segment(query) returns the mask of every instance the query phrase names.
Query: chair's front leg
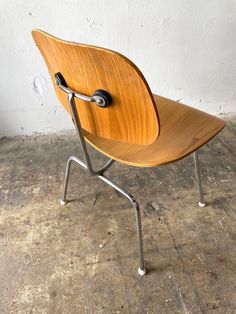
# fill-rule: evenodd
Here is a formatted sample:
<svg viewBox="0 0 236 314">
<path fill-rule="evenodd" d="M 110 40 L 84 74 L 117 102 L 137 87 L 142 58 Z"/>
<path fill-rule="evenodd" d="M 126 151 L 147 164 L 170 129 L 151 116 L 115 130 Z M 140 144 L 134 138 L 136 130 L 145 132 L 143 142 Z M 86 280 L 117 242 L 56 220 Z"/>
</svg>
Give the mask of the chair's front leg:
<svg viewBox="0 0 236 314">
<path fill-rule="evenodd" d="M 60 201 L 61 205 L 65 205 L 67 202 L 66 198 L 68 186 L 70 172 L 71 164 L 71 162 L 74 160 L 70 157 L 67 162 L 66 166 L 65 177 L 63 192 L 63 196 L 61 200 Z"/>
<path fill-rule="evenodd" d="M 144 266 L 144 262 L 143 245 L 142 231 L 141 220 L 141 216 L 139 204 L 135 201 L 137 200 L 133 200 L 132 202 L 134 209 L 135 207 L 136 219 L 136 224 L 138 241 L 139 249 L 139 263 L 138 274 L 142 276 L 146 274 L 146 269 Z"/>
<path fill-rule="evenodd" d="M 200 168 L 199 164 L 198 151 L 195 151 L 193 155 L 194 155 L 194 161 L 196 173 L 197 182 L 198 184 L 199 196 L 199 200 L 198 205 L 201 207 L 205 207 L 206 205 L 203 194 L 202 182 L 201 177 Z"/>
<path fill-rule="evenodd" d="M 116 190 L 127 198 L 132 204 L 135 210 L 136 218 L 137 237 L 138 239 L 139 259 L 139 263 L 138 274 L 142 276 L 146 274 L 146 269 L 144 265 L 144 260 L 143 245 L 142 232 L 141 219 L 141 215 L 139 205 L 138 203 L 132 195 L 119 186 L 103 175 L 98 175 L 98 179 L 99 178 L 103 181 L 108 184 Z"/>
</svg>

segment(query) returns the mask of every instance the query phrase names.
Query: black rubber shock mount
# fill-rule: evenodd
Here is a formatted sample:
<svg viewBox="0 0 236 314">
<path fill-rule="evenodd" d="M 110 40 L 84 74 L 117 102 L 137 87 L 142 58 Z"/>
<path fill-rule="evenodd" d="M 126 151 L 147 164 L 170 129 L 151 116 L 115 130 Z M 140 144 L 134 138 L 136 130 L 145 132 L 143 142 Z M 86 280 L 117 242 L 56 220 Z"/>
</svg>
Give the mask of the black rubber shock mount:
<svg viewBox="0 0 236 314">
<path fill-rule="evenodd" d="M 99 97 L 103 99 L 100 104 L 97 100 L 96 103 L 97 105 L 102 108 L 106 108 L 109 107 L 112 102 L 112 96 L 106 91 L 102 89 L 99 89 L 95 91 L 92 97 Z M 61 85 L 65 87 L 69 87 L 68 86 L 66 82 L 66 81 L 63 76 L 60 72 L 57 72 L 55 75 L 56 84 Z M 87 97 L 89 97 L 88 95 Z"/>
</svg>

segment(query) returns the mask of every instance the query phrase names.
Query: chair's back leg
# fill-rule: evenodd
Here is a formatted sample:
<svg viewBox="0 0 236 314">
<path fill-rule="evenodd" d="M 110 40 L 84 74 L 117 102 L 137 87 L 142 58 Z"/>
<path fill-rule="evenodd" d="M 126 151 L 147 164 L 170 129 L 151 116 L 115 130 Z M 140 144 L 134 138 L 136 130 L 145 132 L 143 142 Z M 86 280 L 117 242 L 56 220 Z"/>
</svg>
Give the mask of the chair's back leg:
<svg viewBox="0 0 236 314">
<path fill-rule="evenodd" d="M 205 207 L 206 205 L 203 194 L 202 182 L 201 177 L 200 168 L 199 164 L 198 151 L 195 151 L 193 155 L 194 155 L 194 161 L 196 173 L 197 182 L 198 184 L 199 196 L 199 200 L 198 205 L 201 207 Z"/>
<path fill-rule="evenodd" d="M 61 205 L 65 205 L 67 202 L 66 198 L 68 186 L 69 180 L 70 171 L 72 159 L 70 158 L 69 158 L 66 165 L 65 178 L 64 184 L 63 195 L 62 199 L 60 201 Z"/>
</svg>

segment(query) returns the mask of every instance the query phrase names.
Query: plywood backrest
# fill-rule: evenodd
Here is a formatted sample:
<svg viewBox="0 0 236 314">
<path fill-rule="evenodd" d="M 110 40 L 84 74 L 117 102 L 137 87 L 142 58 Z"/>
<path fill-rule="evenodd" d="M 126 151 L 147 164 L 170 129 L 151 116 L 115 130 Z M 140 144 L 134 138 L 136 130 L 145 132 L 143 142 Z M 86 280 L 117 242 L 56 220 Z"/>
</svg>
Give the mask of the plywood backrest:
<svg viewBox="0 0 236 314">
<path fill-rule="evenodd" d="M 101 108 L 93 103 L 89 103 L 76 99 L 76 105 L 82 127 L 87 131 L 95 135 L 106 138 L 124 142 L 144 145 L 153 143 L 159 135 L 159 127 L 157 114 L 155 109 L 153 96 L 147 83 L 143 76 L 136 66 L 130 61 L 119 53 L 102 48 L 65 41 L 59 39 L 39 30 L 33 30 L 32 35 L 48 67 L 54 86 L 57 96 L 66 110 L 70 113 L 69 107 L 66 94 L 55 84 L 55 73 L 60 72 L 66 80 L 68 87 L 80 93 L 91 96 L 97 89 L 101 89 L 105 90 L 111 94 L 113 100 L 111 105 L 107 108 Z"/>
</svg>

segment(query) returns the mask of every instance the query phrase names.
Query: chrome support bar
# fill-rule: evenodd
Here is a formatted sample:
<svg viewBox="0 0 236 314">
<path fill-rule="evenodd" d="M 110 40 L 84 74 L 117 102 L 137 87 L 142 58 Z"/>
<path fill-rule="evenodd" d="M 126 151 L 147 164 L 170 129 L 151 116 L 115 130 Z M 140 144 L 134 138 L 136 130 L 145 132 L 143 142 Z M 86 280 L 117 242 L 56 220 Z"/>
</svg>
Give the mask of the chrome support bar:
<svg viewBox="0 0 236 314">
<path fill-rule="evenodd" d="M 71 90 L 71 89 L 60 84 L 58 84 L 59 88 L 68 94 L 74 94 L 74 98 L 75 97 L 81 100 L 88 102 L 96 102 L 96 99 L 93 97 L 81 94 L 75 91 Z"/>
<path fill-rule="evenodd" d="M 63 204 L 64 206 L 67 202 L 67 201 L 66 197 L 68 188 L 69 178 L 71 166 L 71 162 L 73 161 L 77 163 L 81 166 L 86 169 L 88 169 L 86 164 L 83 162 L 78 158 L 74 156 L 70 156 L 68 160 L 66 165 L 65 176 L 64 187 L 63 192 L 63 196 L 60 202 L 62 206 Z"/>
<path fill-rule="evenodd" d="M 82 161 L 78 158 L 74 156 L 70 156 L 68 160 L 66 165 L 65 176 L 64 186 L 63 195 L 61 202 L 62 205 L 66 204 L 67 202 L 66 198 L 68 186 L 69 180 L 70 170 L 71 166 L 71 162 L 73 161 L 80 165 L 82 167 L 88 170 L 88 166 Z M 103 174 L 114 162 L 114 160 L 110 159 L 105 165 L 104 167 L 97 171 L 93 171 L 92 175 L 98 176 Z"/>
<path fill-rule="evenodd" d="M 110 166 L 116 161 L 112 159 L 110 159 L 104 166 L 105 167 L 103 167 L 99 170 L 95 173 L 102 175 L 109 167 L 110 169 Z"/>
<path fill-rule="evenodd" d="M 198 185 L 199 195 L 199 200 L 198 205 L 201 207 L 205 207 L 206 205 L 203 194 L 202 182 L 201 177 L 200 168 L 199 164 L 198 151 L 195 151 L 193 155 L 194 156 L 194 160 L 196 175 Z"/>
<path fill-rule="evenodd" d="M 94 102 L 100 107 L 105 108 L 109 107 L 112 102 L 112 98 L 110 94 L 107 91 L 99 89 L 95 91 L 93 95 L 92 96 L 88 96 L 80 93 L 69 88 L 63 76 L 60 72 L 59 72 L 55 74 L 55 82 L 62 91 L 64 91 L 67 95 L 72 94 L 73 94 L 75 98 L 77 98 L 86 102 Z"/>
<path fill-rule="evenodd" d="M 135 210 L 136 216 L 136 222 L 137 234 L 139 253 L 139 267 L 138 271 L 140 275 L 144 275 L 146 274 L 146 270 L 144 266 L 144 262 L 143 245 L 142 230 L 141 221 L 141 217 L 140 208 L 138 203 L 134 197 L 129 193 L 106 177 L 102 175 L 98 175 L 98 179 L 99 178 L 106 183 L 112 187 L 127 198 L 132 204 Z"/>
<path fill-rule="evenodd" d="M 87 168 L 91 174 L 95 175 L 96 174 L 93 170 L 89 156 L 87 149 L 86 143 L 83 134 L 82 129 L 79 118 L 74 100 L 74 95 L 73 93 L 69 93 L 67 97 L 68 97 L 68 100 L 70 107 L 72 115 L 76 128 L 77 133 L 78 135 L 82 150 L 84 159 L 86 161 L 87 167 Z"/>
</svg>

